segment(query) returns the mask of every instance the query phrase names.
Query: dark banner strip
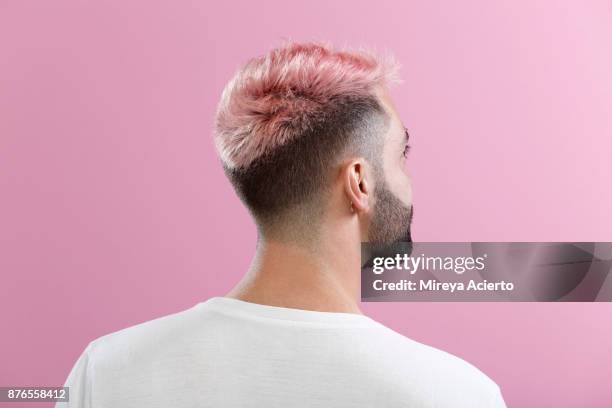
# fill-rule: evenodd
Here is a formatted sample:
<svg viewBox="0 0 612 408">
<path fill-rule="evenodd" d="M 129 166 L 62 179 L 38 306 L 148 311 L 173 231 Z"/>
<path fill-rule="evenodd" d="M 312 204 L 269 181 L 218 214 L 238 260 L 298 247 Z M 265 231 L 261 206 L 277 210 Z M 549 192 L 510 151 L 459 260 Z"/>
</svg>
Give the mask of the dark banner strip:
<svg viewBox="0 0 612 408">
<path fill-rule="evenodd" d="M 367 243 L 362 244 L 361 296 L 363 302 L 406 301 L 448 301 L 561 302 L 612 302 L 612 242 L 606 242 L 452 242 L 448 243 L 434 242 L 403 242 L 387 246 L 377 246 Z"/>
</svg>

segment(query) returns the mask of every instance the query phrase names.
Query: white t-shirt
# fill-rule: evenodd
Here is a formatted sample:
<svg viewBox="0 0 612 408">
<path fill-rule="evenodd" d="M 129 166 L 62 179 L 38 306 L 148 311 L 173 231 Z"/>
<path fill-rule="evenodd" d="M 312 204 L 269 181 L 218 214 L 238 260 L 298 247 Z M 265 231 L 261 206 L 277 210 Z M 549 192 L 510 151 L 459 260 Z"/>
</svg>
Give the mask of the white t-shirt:
<svg viewBox="0 0 612 408">
<path fill-rule="evenodd" d="M 213 407 L 403 407 L 418 408 L 505 407 L 499 388 L 493 381 L 475 367 L 455 356 L 407 338 L 363 315 L 302 310 L 262 305 L 224 297 L 214 297 L 189 309 L 140 324 L 100 337 L 89 344 L 76 362 L 64 385 L 69 387 L 70 403 L 57 403 L 56 407 L 102 408 Z"/>
</svg>

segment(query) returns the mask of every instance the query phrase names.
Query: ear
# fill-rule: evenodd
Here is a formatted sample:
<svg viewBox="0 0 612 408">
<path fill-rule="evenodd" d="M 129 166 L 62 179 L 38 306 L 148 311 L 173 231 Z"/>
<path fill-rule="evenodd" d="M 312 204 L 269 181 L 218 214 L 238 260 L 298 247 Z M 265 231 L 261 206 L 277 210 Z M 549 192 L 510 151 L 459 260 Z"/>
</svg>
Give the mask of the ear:
<svg viewBox="0 0 612 408">
<path fill-rule="evenodd" d="M 343 167 L 343 173 L 342 177 L 344 185 L 345 192 L 349 202 L 347 210 L 357 212 L 366 212 L 370 210 L 371 196 L 369 177 L 367 175 L 365 159 L 353 159 Z"/>
</svg>

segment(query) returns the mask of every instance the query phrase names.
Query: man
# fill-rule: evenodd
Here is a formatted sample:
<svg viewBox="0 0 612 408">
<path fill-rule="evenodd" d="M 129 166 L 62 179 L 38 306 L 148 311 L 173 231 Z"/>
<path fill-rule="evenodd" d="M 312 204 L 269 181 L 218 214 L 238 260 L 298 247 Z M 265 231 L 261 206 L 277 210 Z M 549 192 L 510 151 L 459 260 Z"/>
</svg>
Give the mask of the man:
<svg viewBox="0 0 612 408">
<path fill-rule="evenodd" d="M 289 43 L 243 65 L 224 90 L 217 110 L 215 141 L 225 172 L 254 219 L 258 230 L 257 250 L 246 276 L 224 297 L 214 297 L 187 310 L 109 334 L 90 343 L 73 368 L 66 382 L 70 389 L 70 406 L 81 407 L 446 407 L 505 407 L 499 387 L 479 370 L 457 357 L 408 339 L 360 313 L 360 242 L 388 243 L 411 240 L 412 192 L 406 165 L 408 134 L 388 93 L 389 85 L 397 81 L 397 64 L 366 51 L 336 50 L 322 43 Z"/>
</svg>

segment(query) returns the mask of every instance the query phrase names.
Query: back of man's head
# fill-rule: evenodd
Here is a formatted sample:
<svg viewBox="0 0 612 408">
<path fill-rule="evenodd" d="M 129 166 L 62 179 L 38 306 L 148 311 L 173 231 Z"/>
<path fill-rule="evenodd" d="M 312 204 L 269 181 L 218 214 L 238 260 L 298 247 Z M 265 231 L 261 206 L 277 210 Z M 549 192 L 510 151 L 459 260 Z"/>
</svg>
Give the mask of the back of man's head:
<svg viewBox="0 0 612 408">
<path fill-rule="evenodd" d="M 377 89 L 397 81 L 397 64 L 391 56 L 383 59 L 366 50 L 335 50 L 324 43 L 288 43 L 246 63 L 226 85 L 218 106 L 215 127 L 215 143 L 228 177 L 260 228 L 270 234 L 280 234 L 286 228 L 309 228 L 314 230 L 321 218 L 336 166 L 348 155 L 359 155 L 371 161 L 375 170 L 380 171 L 377 164 L 389 118 L 375 93 Z"/>
</svg>

